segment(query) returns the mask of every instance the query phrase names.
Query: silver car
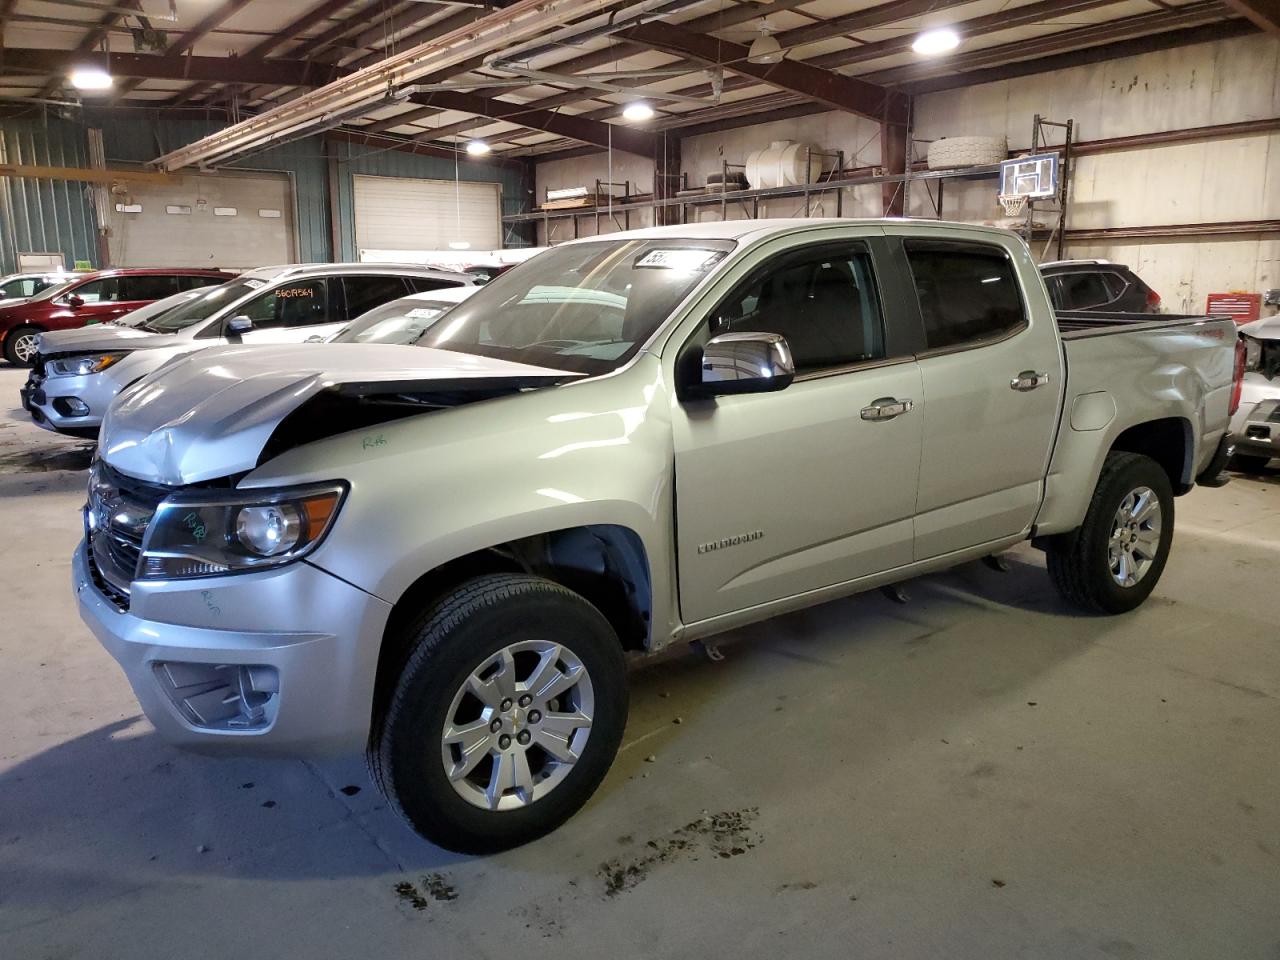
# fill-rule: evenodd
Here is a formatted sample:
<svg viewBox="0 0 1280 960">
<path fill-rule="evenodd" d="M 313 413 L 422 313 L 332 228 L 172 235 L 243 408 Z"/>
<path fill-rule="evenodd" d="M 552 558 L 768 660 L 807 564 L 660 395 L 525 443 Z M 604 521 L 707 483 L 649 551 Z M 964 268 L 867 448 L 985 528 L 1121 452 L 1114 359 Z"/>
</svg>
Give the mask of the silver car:
<svg viewBox="0 0 1280 960">
<path fill-rule="evenodd" d="M 333 336 L 347 321 L 385 303 L 412 293 L 477 284 L 473 276 L 409 265 L 315 264 L 263 268 L 246 272 L 228 283 L 200 290 L 195 297 L 162 310 L 137 323 L 102 325 L 43 334 L 34 366 L 22 394 L 22 403 L 39 426 L 68 435 L 96 437 L 107 407 L 119 392 L 176 357 L 216 345 L 280 345 Z"/>
<path fill-rule="evenodd" d="M 1280 315 L 1244 324 L 1239 330 L 1248 346 L 1247 357 L 1248 369 L 1244 377 L 1240 407 L 1232 420 L 1231 429 L 1236 451 L 1231 463 L 1235 469 L 1252 473 L 1262 472 L 1273 458 L 1280 457 Z"/>
</svg>

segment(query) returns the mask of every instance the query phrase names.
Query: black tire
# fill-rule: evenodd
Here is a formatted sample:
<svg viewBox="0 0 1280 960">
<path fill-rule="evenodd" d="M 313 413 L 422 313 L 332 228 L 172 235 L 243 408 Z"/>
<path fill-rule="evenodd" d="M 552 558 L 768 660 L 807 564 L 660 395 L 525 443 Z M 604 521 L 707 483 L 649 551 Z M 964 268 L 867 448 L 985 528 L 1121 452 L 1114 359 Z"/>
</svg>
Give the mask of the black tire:
<svg viewBox="0 0 1280 960">
<path fill-rule="evenodd" d="M 1149 457 L 1133 453 L 1114 452 L 1107 455 L 1083 524 L 1077 530 L 1051 539 L 1047 553 L 1048 571 L 1058 591 L 1070 603 L 1088 612 L 1114 614 L 1130 611 L 1145 601 L 1159 580 L 1167 560 L 1174 532 L 1174 497 L 1170 480 L 1162 467 Z M 1123 501 L 1140 487 L 1150 488 L 1156 495 L 1161 511 L 1160 540 L 1152 564 L 1135 585 L 1123 586 L 1113 577 L 1108 552 L 1108 546 L 1116 516 Z"/>
<path fill-rule="evenodd" d="M 416 832 L 437 845 L 461 853 L 482 854 L 513 848 L 549 833 L 571 817 L 590 798 L 610 768 L 623 736 L 628 706 L 626 667 L 619 638 L 601 613 L 579 595 L 551 581 L 518 573 L 481 576 L 465 583 L 429 609 L 411 630 L 411 651 L 386 714 L 370 743 L 369 758 L 372 774 L 387 799 Z M 449 780 L 442 761 L 440 740 L 453 699 L 473 671 L 508 645 L 525 640 L 551 640 L 569 649 L 587 670 L 594 693 L 594 714 L 585 746 L 563 779 L 544 796 L 517 808 L 497 811 L 477 807 L 462 797 Z"/>
<path fill-rule="evenodd" d="M 22 359 L 19 354 L 19 344 L 27 338 L 37 336 L 43 331 L 33 326 L 20 326 L 11 330 L 6 336 L 4 342 L 4 356 L 9 363 L 17 367 L 28 368 L 34 365 L 35 354 L 33 353 L 26 359 Z"/>
<path fill-rule="evenodd" d="M 1271 459 L 1265 456 L 1235 453 L 1232 457 L 1229 464 L 1230 469 L 1243 473 L 1254 474 L 1264 474 Z"/>
</svg>

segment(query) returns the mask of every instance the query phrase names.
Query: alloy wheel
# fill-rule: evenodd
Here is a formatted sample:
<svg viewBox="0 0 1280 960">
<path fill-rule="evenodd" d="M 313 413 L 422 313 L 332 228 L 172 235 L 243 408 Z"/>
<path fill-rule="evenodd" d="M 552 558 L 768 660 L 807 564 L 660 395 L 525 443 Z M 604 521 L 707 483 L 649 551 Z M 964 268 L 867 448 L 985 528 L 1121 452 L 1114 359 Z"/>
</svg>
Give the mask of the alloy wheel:
<svg viewBox="0 0 1280 960">
<path fill-rule="evenodd" d="M 530 640 L 510 644 L 485 659 L 465 680 L 451 702 L 441 736 L 441 758 L 448 780 L 458 794 L 477 808 L 500 811 L 524 807 L 539 800 L 562 783 L 581 756 L 590 733 L 595 706 L 591 677 L 581 659 L 564 645 L 548 641 Z"/>
<path fill-rule="evenodd" d="M 1158 497 L 1150 487 L 1142 486 L 1132 491 L 1122 500 L 1113 520 L 1112 532 L 1108 542 L 1108 559 L 1112 577 L 1122 587 L 1133 587 L 1145 577 L 1155 561 L 1161 542 L 1162 513 Z"/>
</svg>

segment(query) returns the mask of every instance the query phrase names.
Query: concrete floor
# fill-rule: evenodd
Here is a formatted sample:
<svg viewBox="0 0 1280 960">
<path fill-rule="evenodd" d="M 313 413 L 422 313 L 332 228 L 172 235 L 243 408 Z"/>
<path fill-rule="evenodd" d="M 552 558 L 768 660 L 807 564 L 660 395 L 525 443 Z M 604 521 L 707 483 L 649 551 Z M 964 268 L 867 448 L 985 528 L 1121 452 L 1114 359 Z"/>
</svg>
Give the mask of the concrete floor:
<svg viewBox="0 0 1280 960">
<path fill-rule="evenodd" d="M 382 804 L 357 757 L 322 763 L 216 760 L 173 752 L 140 716 L 124 677 L 77 619 L 68 582 L 68 557 L 77 540 L 88 448 L 38 430 L 15 408 L 20 372 L 0 367 L 0 578 L 7 600 L 0 640 L 0 957 L 432 957 L 770 956 L 862 958 L 1280 958 L 1280 471 L 1180 499 L 1176 548 L 1155 597 L 1137 613 L 1109 620 L 1073 616 L 1052 593 L 1038 552 L 1017 550 L 1006 575 L 975 564 L 912 584 L 910 606 L 896 607 L 878 593 L 842 601 L 735 634 L 720 665 L 681 653 L 635 674 L 632 714 L 623 753 L 594 801 L 555 836 L 489 859 L 457 858 L 416 839 Z"/>
</svg>

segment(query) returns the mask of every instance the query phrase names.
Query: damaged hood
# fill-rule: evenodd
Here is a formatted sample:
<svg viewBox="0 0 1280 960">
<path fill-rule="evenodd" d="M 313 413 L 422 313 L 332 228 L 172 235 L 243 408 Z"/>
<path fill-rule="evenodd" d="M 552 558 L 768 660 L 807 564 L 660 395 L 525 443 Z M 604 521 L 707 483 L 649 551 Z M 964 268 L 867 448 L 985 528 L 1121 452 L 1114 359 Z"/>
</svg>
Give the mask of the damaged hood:
<svg viewBox="0 0 1280 960">
<path fill-rule="evenodd" d="M 1280 314 L 1250 322 L 1240 326 L 1239 330 L 1248 348 L 1247 357 L 1248 369 L 1261 374 L 1269 381 L 1280 379 Z"/>
<path fill-rule="evenodd" d="M 175 340 L 174 334 L 158 334 L 114 324 L 96 324 L 75 329 L 46 332 L 40 335 L 39 346 L 40 352 L 47 356 L 70 352 L 92 352 L 122 349 L 130 350 L 171 345 Z"/>
<path fill-rule="evenodd" d="M 221 347 L 208 349 L 171 362 L 118 397 L 104 417 L 99 443 L 101 455 L 111 466 L 134 477 L 168 485 L 187 484 L 239 474 L 255 468 L 281 422 L 311 400 L 332 399 L 343 412 L 363 404 L 396 403 L 396 417 L 519 390 L 548 386 L 581 376 L 563 371 L 436 349 L 398 345 L 302 344 L 276 348 Z M 310 440 L 356 428 L 330 409 L 317 407 L 302 429 Z"/>
</svg>

